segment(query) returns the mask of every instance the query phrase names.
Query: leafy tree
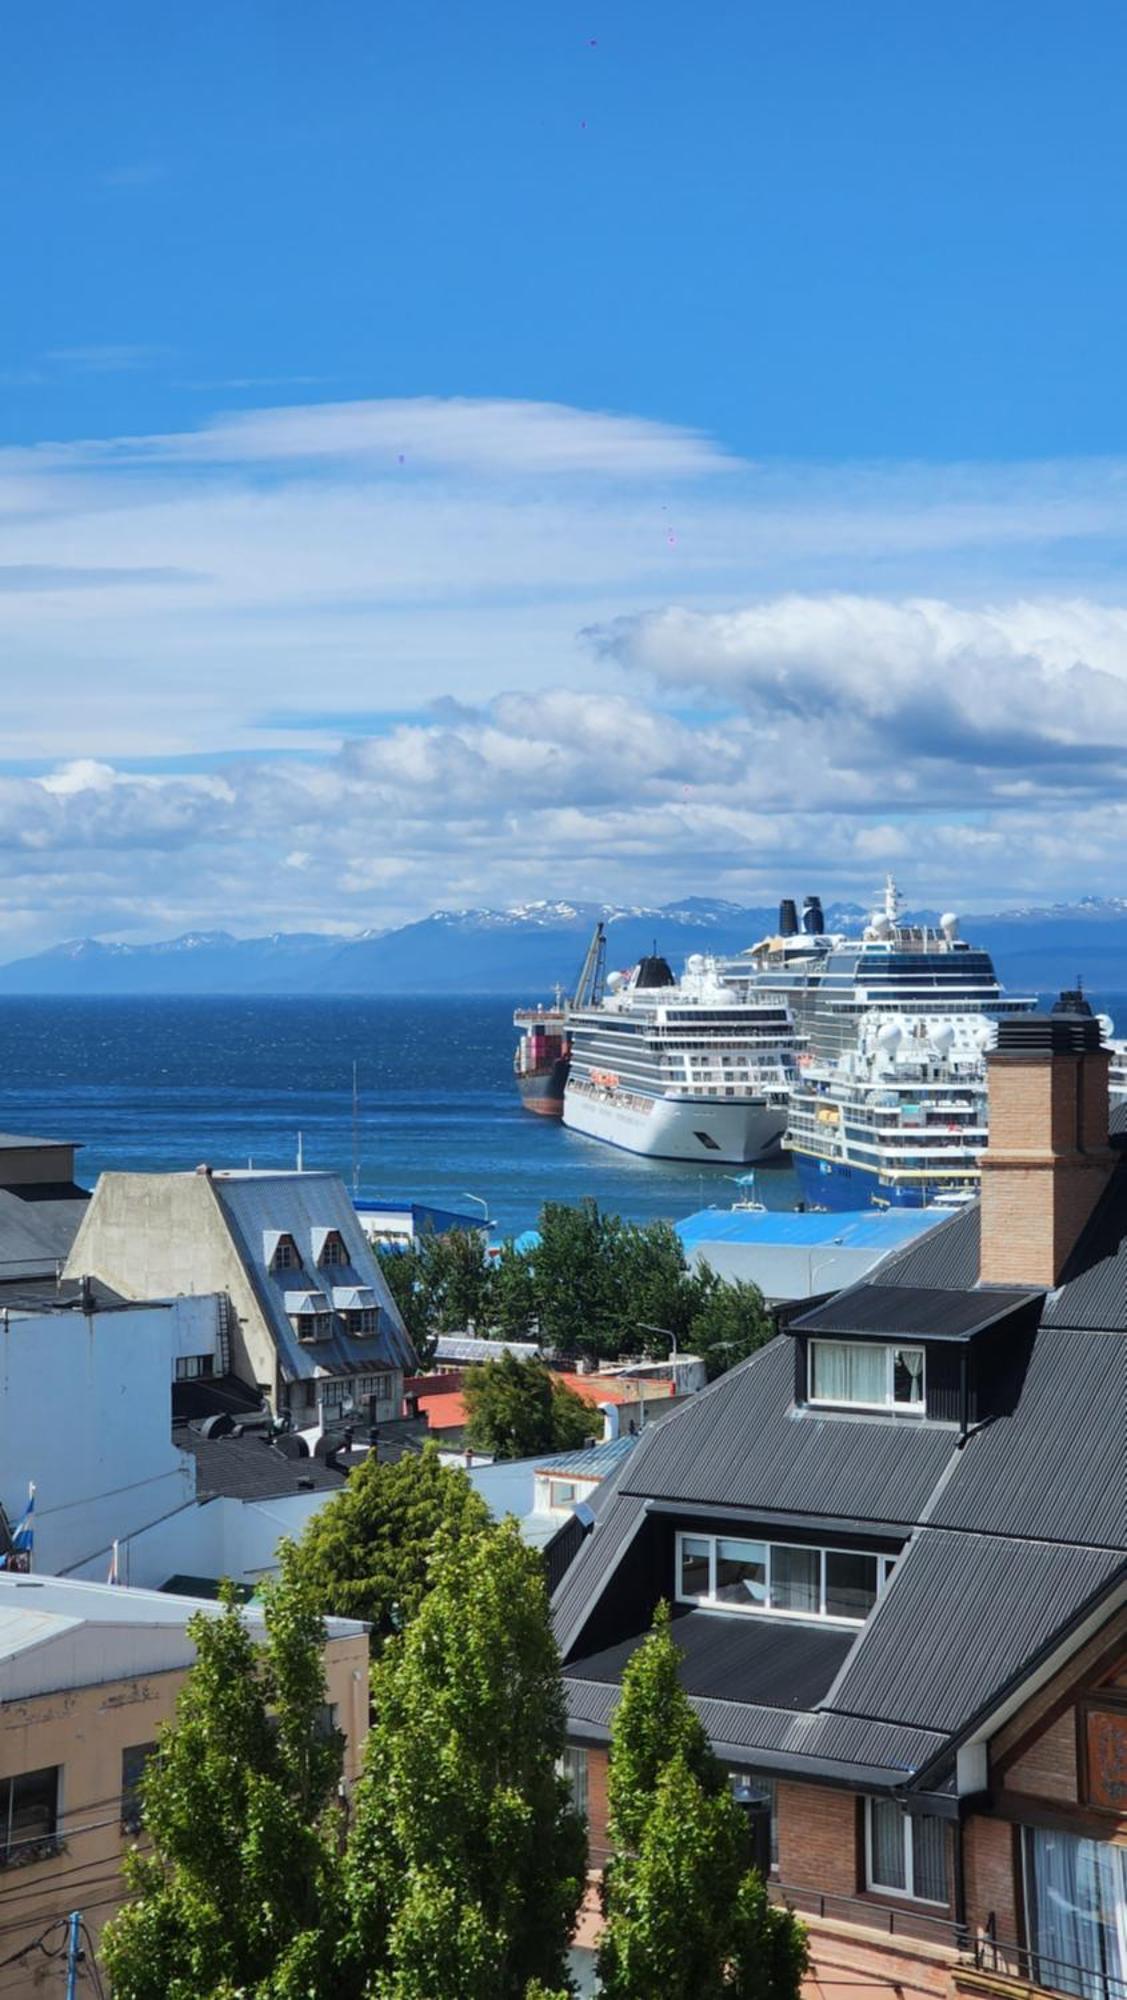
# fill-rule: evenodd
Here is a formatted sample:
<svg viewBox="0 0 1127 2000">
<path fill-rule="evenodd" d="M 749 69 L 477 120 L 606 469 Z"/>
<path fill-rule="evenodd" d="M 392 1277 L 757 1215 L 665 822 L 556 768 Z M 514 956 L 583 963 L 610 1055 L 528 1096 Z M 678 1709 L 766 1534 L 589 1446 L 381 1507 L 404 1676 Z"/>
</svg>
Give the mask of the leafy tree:
<svg viewBox="0 0 1127 2000">
<path fill-rule="evenodd" d="M 578 1207 L 549 1202 L 542 1207 L 539 1222 L 539 1243 L 529 1255 L 534 1274 L 541 1340 L 565 1352 L 619 1353 L 628 1324 L 628 1313 L 616 1281 L 616 1250 L 623 1228 L 617 1217 L 603 1215 L 594 1201 L 585 1199 Z"/>
<path fill-rule="evenodd" d="M 480 1234 L 476 1229 L 455 1229 L 447 1233 L 422 1237 L 419 1242 L 433 1326 L 439 1331 L 461 1331 L 471 1326 L 487 1327 L 491 1323 L 493 1278 L 492 1267 L 485 1255 Z"/>
<path fill-rule="evenodd" d="M 373 1724 L 345 1867 L 350 1924 L 346 1958 L 370 2000 L 522 2000 L 531 1981 L 566 1990 L 565 1958 L 584 1879 L 585 1839 L 556 1766 L 564 1746 L 563 1698 L 541 1564 L 511 1519 L 478 1537 L 445 1540 L 436 1558 L 434 1586 L 405 1632 L 388 1645 L 373 1674 Z"/>
<path fill-rule="evenodd" d="M 533 1358 L 525 1360 L 506 1352 L 497 1359 L 466 1371 L 462 1392 L 467 1411 L 466 1440 L 474 1449 L 505 1459 L 525 1457 L 538 1453 L 577 1448 L 599 1428 L 600 1418 L 590 1404 L 551 1374 L 543 1362 Z"/>
<path fill-rule="evenodd" d="M 773 1337 L 775 1328 L 758 1287 L 747 1282 L 723 1280 L 706 1263 L 696 1275 L 697 1303 L 689 1326 L 687 1339 L 692 1351 L 705 1359 L 710 1380 L 745 1358 Z"/>
<path fill-rule="evenodd" d="M 429 1444 L 419 1456 L 402 1457 L 395 1465 L 380 1464 L 372 1453 L 353 1471 L 347 1483 L 308 1522 L 292 1561 L 321 1612 L 368 1620 L 373 1655 L 416 1614 L 431 1584 L 431 1562 L 439 1535 L 467 1541 L 481 1535 L 489 1524 L 489 1511 L 461 1469 L 442 1465 L 435 1445 Z"/>
<path fill-rule="evenodd" d="M 429 1366 L 435 1351 L 432 1302 L 429 1289 L 427 1262 L 419 1243 L 412 1242 L 405 1245 L 388 1245 L 380 1248 L 380 1267 L 422 1367 Z"/>
<path fill-rule="evenodd" d="M 178 1700 L 177 1721 L 162 1734 L 160 1756 L 149 1765 L 143 1788 L 144 1823 L 152 1841 L 152 1853 L 131 1852 L 124 1867 L 131 1900 L 108 1924 L 101 1943 L 117 2000 L 202 2000 L 202 1996 L 250 1995 L 289 2000 L 331 1991 L 331 1963 L 344 1913 L 333 1796 L 340 1768 L 341 1739 L 323 1732 L 323 1624 L 309 1592 L 286 1562 L 284 1579 L 265 1591 L 266 1642 L 257 1646 L 227 1585 L 218 1616 L 200 1612 L 188 1624 L 198 1655 Z"/>
<path fill-rule="evenodd" d="M 519 1251 L 511 1239 L 503 1244 L 493 1267 L 492 1309 L 494 1331 L 502 1337 L 527 1340 L 538 1335 L 540 1307 L 533 1252 Z"/>
<path fill-rule="evenodd" d="M 667 1606 L 660 1606 L 652 1632 L 628 1664 L 612 1737 L 608 1784 L 609 1832 L 616 1851 L 603 1877 L 606 1927 L 598 1956 L 602 2000 L 795 2000 L 806 1965 L 805 1934 L 790 1912 L 770 1905 L 761 1877 L 748 1866 L 750 1849 L 747 1826 L 677 1677 L 677 1656 Z"/>
</svg>

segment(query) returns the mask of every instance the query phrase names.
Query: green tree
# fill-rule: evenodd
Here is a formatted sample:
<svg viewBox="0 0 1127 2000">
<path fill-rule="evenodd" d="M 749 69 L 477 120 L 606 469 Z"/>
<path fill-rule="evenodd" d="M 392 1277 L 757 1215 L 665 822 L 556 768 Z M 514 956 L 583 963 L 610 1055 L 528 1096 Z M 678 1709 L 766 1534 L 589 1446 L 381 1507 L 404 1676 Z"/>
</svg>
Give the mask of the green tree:
<svg viewBox="0 0 1127 2000">
<path fill-rule="evenodd" d="M 218 1615 L 200 1612 L 188 1624 L 198 1655 L 178 1700 L 176 1723 L 166 1729 L 143 1783 L 144 1824 L 153 1844 L 150 1854 L 134 1850 L 124 1864 L 131 1900 L 107 1926 L 101 1946 L 117 2000 L 207 2000 L 227 1993 L 282 2000 L 331 1992 L 331 1967 L 344 1913 L 334 1793 L 341 1763 L 341 1739 L 324 1731 L 323 1623 L 309 1593 L 284 1558 L 285 1576 L 265 1589 L 266 1644 L 255 1644 L 229 1586 Z"/>
<path fill-rule="evenodd" d="M 494 1331 L 503 1338 L 525 1340 L 536 1337 L 539 1331 L 539 1300 L 535 1274 L 534 1253 L 519 1250 L 511 1239 L 503 1244 L 494 1266 L 492 1305 Z"/>
<path fill-rule="evenodd" d="M 479 1537 L 447 1541 L 436 1558 L 434 1587 L 401 1637 L 389 1644 L 373 1673 L 373 1724 L 346 1862 L 346 1890 L 351 1920 L 346 1959 L 370 2000 L 522 2000 L 531 1981 L 566 1990 L 565 1957 L 584 1880 L 585 1838 L 556 1765 L 564 1746 L 563 1696 L 541 1562 L 510 1519 Z"/>
<path fill-rule="evenodd" d="M 487 1328 L 492 1322 L 493 1271 L 484 1251 L 481 1235 L 477 1229 L 456 1229 L 444 1234 L 425 1236 L 418 1240 L 424 1267 L 424 1282 L 428 1297 L 433 1325 L 439 1331 L 461 1331 L 470 1327 Z"/>
<path fill-rule="evenodd" d="M 544 1363 L 534 1358 L 525 1360 L 506 1352 L 499 1358 L 466 1371 L 462 1392 L 468 1416 L 464 1436 L 473 1449 L 504 1459 L 527 1457 L 537 1453 L 577 1448 L 601 1428 L 601 1420 L 594 1408 L 573 1390 L 553 1376 Z"/>
<path fill-rule="evenodd" d="M 770 1905 L 761 1877 L 749 1867 L 750 1845 L 746 1823 L 677 1676 L 678 1655 L 665 1605 L 659 1607 L 653 1630 L 628 1664 L 612 1735 L 608 1789 L 608 1828 L 615 1852 L 604 1874 L 605 1930 L 599 1953 L 600 1992 L 605 2000 L 796 2000 L 806 1964 L 805 1935 L 791 1913 Z"/>
<path fill-rule="evenodd" d="M 422 1367 L 427 1367 L 433 1358 L 435 1346 L 433 1304 L 429 1287 L 427 1261 L 418 1243 L 413 1243 L 383 1246 L 379 1253 L 381 1270 Z"/>
<path fill-rule="evenodd" d="M 617 1217 L 604 1216 L 594 1201 L 586 1200 L 577 1206 L 547 1202 L 539 1217 L 539 1242 L 529 1254 L 534 1275 L 541 1340 L 565 1353 L 619 1353 L 628 1323 L 628 1310 L 617 1287 L 617 1245 L 623 1229 Z"/>
<path fill-rule="evenodd" d="M 705 1359 L 710 1380 L 745 1358 L 775 1336 L 775 1327 L 758 1287 L 747 1282 L 723 1280 L 705 1263 L 696 1275 L 696 1302 L 687 1335 L 687 1342 L 692 1351 Z"/>
<path fill-rule="evenodd" d="M 483 1534 L 489 1523 L 489 1511 L 461 1469 L 442 1465 L 435 1445 L 428 1444 L 420 1456 L 404 1456 L 395 1465 L 380 1464 L 372 1453 L 353 1471 L 348 1481 L 307 1524 L 292 1561 L 321 1612 L 368 1620 L 372 1653 L 378 1654 L 389 1637 L 415 1616 L 430 1587 L 432 1559 L 439 1536 L 467 1540 Z"/>
</svg>

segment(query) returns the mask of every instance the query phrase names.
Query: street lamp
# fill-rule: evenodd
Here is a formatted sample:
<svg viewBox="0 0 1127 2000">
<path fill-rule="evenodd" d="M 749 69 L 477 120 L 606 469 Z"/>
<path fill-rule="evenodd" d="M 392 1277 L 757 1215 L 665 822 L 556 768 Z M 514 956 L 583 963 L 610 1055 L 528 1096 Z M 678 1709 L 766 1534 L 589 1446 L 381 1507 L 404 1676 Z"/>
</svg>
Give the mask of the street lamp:
<svg viewBox="0 0 1127 2000">
<path fill-rule="evenodd" d="M 488 1203 L 481 1197 L 463 1190 L 462 1197 L 481 1206 L 483 1211 L 483 1225 L 488 1228 L 490 1220 Z"/>
<path fill-rule="evenodd" d="M 671 1344 L 670 1359 L 678 1358 L 678 1342 L 676 1332 L 665 1327 L 642 1322 L 635 1323 L 639 1330 L 653 1332 L 661 1334 L 670 1340 Z"/>
</svg>

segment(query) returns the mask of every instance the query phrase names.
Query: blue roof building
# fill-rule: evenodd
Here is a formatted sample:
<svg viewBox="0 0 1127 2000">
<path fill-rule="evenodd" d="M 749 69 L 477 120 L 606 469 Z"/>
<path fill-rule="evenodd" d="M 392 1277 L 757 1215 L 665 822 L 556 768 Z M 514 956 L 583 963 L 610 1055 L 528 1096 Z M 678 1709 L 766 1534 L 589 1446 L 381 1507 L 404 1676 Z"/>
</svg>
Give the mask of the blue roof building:
<svg viewBox="0 0 1127 2000">
<path fill-rule="evenodd" d="M 706 1262 L 722 1279 L 755 1283 L 769 1301 L 786 1301 L 822 1295 L 859 1282 L 889 1253 L 905 1248 L 950 1216 L 950 1209 L 863 1209 L 854 1213 L 788 1212 L 738 1208 L 700 1210 L 674 1225 L 691 1265 Z"/>
</svg>

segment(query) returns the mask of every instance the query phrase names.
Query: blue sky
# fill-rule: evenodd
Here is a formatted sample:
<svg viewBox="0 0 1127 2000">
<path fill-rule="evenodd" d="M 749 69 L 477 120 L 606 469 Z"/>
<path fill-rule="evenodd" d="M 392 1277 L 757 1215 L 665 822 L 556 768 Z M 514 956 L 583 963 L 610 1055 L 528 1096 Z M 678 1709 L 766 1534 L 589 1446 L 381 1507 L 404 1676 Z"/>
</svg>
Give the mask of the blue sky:
<svg viewBox="0 0 1127 2000">
<path fill-rule="evenodd" d="M 827 4 L 825 0 L 548 4 L 102 4 L 9 10 L 1 28 L 5 309 L 0 329 L 0 625 L 8 727 L 0 782 L 0 956 L 83 932 L 146 937 L 205 922 L 241 930 L 391 922 L 434 906 L 529 896 L 773 896 L 816 862 L 828 892 L 865 893 L 890 863 L 917 897 L 973 905 L 1118 888 L 1127 733 L 1127 497 L 1124 10 L 1109 4 Z"/>
</svg>

